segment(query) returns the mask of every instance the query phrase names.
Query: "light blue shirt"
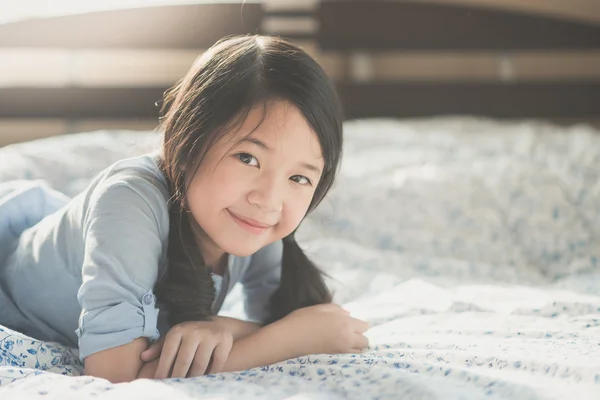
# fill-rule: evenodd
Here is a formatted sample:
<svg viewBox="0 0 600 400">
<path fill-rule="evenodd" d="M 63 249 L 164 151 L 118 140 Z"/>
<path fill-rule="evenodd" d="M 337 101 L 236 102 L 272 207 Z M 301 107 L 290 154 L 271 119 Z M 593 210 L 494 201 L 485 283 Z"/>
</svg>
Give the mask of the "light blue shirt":
<svg viewBox="0 0 600 400">
<path fill-rule="evenodd" d="M 44 341 L 55 341 L 79 348 L 81 360 L 91 354 L 128 343 L 141 336 L 156 340 L 169 329 L 167 310 L 157 303 L 152 288 L 168 268 L 167 247 L 169 230 L 168 191 L 166 180 L 158 166 L 158 155 L 150 154 L 121 161 L 102 172 L 85 191 L 69 201 L 39 182 L 18 181 L 0 184 L 0 324 Z M 280 283 L 283 244 L 279 240 L 248 257 L 229 256 L 224 276 L 213 276 L 218 292 L 212 307 L 215 314 L 220 310 L 226 296 L 239 281 L 243 286 L 245 311 L 250 321 L 263 322 L 268 318 L 268 305 L 270 297 Z"/>
</svg>

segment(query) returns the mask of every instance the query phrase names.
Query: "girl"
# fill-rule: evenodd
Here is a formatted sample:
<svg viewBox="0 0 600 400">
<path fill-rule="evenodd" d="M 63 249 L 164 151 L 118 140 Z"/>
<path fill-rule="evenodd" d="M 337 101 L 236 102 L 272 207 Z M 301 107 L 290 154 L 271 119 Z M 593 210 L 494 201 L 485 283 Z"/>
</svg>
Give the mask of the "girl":
<svg viewBox="0 0 600 400">
<path fill-rule="evenodd" d="M 117 162 L 98 176 L 85 191 L 63 206 L 59 195 L 32 183 L 1 198 L 2 216 L 13 207 L 12 218 L 0 234 L 0 324 L 40 339 L 78 346 L 87 374 L 119 382 L 141 378 L 185 377 L 257 367 L 308 354 L 359 352 L 368 346 L 365 322 L 353 318 L 333 303 L 321 272 L 308 260 L 294 239 L 294 233 L 307 213 L 318 205 L 334 181 L 342 146 L 341 111 L 333 86 L 320 66 L 299 48 L 276 37 L 244 36 L 221 41 L 198 58 L 184 78 L 165 94 L 161 127 L 165 138 L 160 152 Z M 238 281 L 243 285 L 248 322 L 216 316 L 228 293 Z M 28 217 L 18 221 L 16 207 Z M 26 205 L 30 202 L 36 205 L 36 212 Z"/>
</svg>

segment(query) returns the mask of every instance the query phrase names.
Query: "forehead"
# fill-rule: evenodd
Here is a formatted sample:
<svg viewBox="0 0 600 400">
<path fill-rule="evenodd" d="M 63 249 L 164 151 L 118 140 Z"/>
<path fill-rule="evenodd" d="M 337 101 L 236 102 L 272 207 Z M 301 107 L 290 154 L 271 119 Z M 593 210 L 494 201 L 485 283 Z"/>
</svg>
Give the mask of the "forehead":
<svg viewBox="0 0 600 400">
<path fill-rule="evenodd" d="M 298 108 L 286 101 L 280 101 L 258 106 L 252 109 L 239 127 L 232 132 L 231 141 L 236 144 L 245 138 L 250 137 L 259 140 L 269 147 L 272 151 L 284 154 L 290 157 L 311 159 L 311 161 L 322 160 L 322 150 L 317 136 Z"/>
</svg>

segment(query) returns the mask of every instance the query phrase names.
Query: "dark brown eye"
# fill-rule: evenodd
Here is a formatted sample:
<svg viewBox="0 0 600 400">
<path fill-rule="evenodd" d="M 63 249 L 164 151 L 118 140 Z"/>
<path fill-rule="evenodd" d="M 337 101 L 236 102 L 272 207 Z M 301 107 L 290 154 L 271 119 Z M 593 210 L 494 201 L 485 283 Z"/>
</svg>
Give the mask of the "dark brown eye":
<svg viewBox="0 0 600 400">
<path fill-rule="evenodd" d="M 250 154 L 246 153 L 240 153 L 236 155 L 237 157 L 242 163 L 253 166 L 258 166 L 258 161 L 255 157 Z"/>
<path fill-rule="evenodd" d="M 291 179 L 291 180 L 302 185 L 312 185 L 312 183 L 309 178 L 306 177 L 301 175 L 295 175 L 289 178 Z"/>
</svg>

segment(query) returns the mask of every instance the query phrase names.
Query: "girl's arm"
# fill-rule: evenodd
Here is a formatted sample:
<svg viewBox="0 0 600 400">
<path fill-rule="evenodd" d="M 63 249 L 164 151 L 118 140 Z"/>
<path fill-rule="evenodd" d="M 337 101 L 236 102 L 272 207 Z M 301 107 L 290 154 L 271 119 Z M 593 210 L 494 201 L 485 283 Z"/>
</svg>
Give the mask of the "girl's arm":
<svg viewBox="0 0 600 400">
<path fill-rule="evenodd" d="M 275 322 L 244 338 L 235 343 L 223 368 L 223 372 L 239 371 L 272 364 L 286 360 L 311 354 L 361 353 L 368 345 L 368 339 L 363 335 L 369 328 L 368 323 L 351 317 L 347 311 L 335 304 L 322 304 L 297 310 L 280 320 Z"/>
<path fill-rule="evenodd" d="M 137 378 L 144 363 L 140 360 L 140 355 L 148 346 L 148 340 L 145 338 L 138 338 L 132 342 L 124 345 L 112 348 L 92 354 L 86 357 L 84 361 L 85 366 L 84 371 L 85 375 L 88 375 L 101 378 L 106 379 L 113 383 L 129 382 Z"/>
<path fill-rule="evenodd" d="M 158 311 L 152 290 L 159 274 L 159 261 L 164 250 L 162 245 L 168 237 L 169 217 L 167 204 L 161 188 L 157 186 L 155 177 L 122 172 L 99 182 L 92 190 L 82 228 L 84 238 L 85 252 L 82 267 L 82 283 L 76 297 L 82 309 L 77 332 L 80 357 L 84 360 L 86 374 L 107 379 L 112 382 L 123 382 L 135 379 L 143 365 L 140 355 L 148 346 L 148 339 L 158 338 L 157 321 Z"/>
<path fill-rule="evenodd" d="M 255 329 L 255 331 L 240 339 L 234 343 L 224 368 L 222 372 L 239 371 L 275 363 L 289 359 L 311 354 L 310 345 L 309 340 L 299 340 L 294 333 L 290 331 L 292 327 L 286 319 L 284 319 L 259 329 L 257 323 L 253 328 L 247 327 L 245 329 Z M 139 379 L 150 379 L 154 378 L 159 361 L 159 358 L 143 365 L 137 377 Z"/>
<path fill-rule="evenodd" d="M 253 332 L 235 342 L 225 365 L 223 372 L 237 371 L 267 365 L 312 353 L 306 337 L 300 341 L 292 331 L 288 320 L 284 319 L 260 329 L 256 327 L 243 326 L 243 321 L 239 321 L 240 332 L 255 329 Z M 153 379 L 157 370 L 159 359 L 145 363 L 141 359 L 140 355 L 149 346 L 146 338 L 138 338 L 131 343 L 96 353 L 89 356 L 85 359 L 85 374 L 106 379 L 113 383 L 129 382 L 135 379 Z"/>
<path fill-rule="evenodd" d="M 223 369 L 223 372 L 241 371 L 248 369 L 272 364 L 293 358 L 299 357 L 314 353 L 317 348 L 311 344 L 312 340 L 309 336 L 302 338 L 293 331 L 293 327 L 289 320 L 283 319 L 265 327 L 250 335 L 235 342 Z"/>
<path fill-rule="evenodd" d="M 213 317 L 213 321 L 223 325 L 228 331 L 232 333 L 234 341 L 237 341 L 247 336 L 256 332 L 261 328 L 261 324 L 236 319 L 228 317 L 217 316 Z"/>
<path fill-rule="evenodd" d="M 368 341 L 364 334 L 368 328 L 368 323 L 350 317 L 349 313 L 338 306 L 333 304 L 325 304 L 298 310 L 286 317 L 254 332 L 234 343 L 222 372 L 239 371 L 272 364 L 286 360 L 311 354 L 327 354 L 360 352 L 368 346 Z M 144 365 L 137 378 L 153 378 L 155 374 L 159 359 Z"/>
</svg>

